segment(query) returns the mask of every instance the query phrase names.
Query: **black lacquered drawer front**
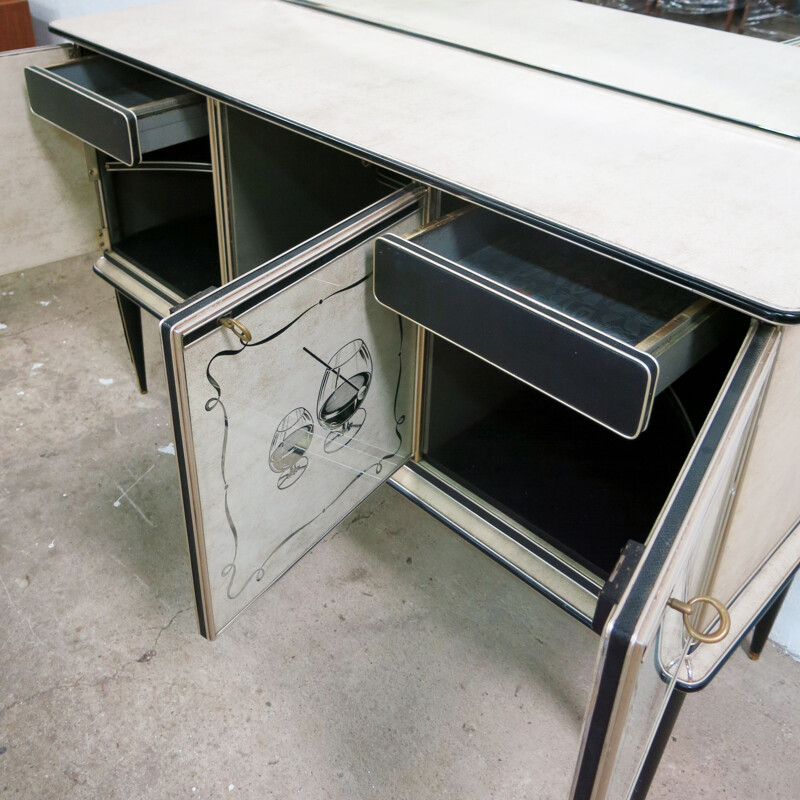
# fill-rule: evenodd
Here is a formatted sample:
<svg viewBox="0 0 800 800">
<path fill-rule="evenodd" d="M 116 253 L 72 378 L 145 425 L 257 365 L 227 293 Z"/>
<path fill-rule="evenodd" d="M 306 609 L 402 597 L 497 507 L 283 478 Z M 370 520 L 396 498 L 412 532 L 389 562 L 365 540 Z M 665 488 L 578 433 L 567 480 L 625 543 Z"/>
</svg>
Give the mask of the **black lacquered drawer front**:
<svg viewBox="0 0 800 800">
<path fill-rule="evenodd" d="M 440 221 L 411 238 L 383 237 L 376 242 L 374 287 L 378 301 L 626 437 L 635 437 L 646 427 L 655 394 L 712 346 L 725 315 L 686 291 L 640 273 L 593 252 L 487 212 L 469 211 Z"/>
<path fill-rule="evenodd" d="M 89 56 L 49 67 L 27 67 L 25 73 L 31 108 L 34 113 L 125 164 L 132 165 L 139 163 L 144 153 L 193 139 L 208 134 L 208 124 L 205 104 L 202 97 L 140 71 L 100 56 Z"/>
</svg>

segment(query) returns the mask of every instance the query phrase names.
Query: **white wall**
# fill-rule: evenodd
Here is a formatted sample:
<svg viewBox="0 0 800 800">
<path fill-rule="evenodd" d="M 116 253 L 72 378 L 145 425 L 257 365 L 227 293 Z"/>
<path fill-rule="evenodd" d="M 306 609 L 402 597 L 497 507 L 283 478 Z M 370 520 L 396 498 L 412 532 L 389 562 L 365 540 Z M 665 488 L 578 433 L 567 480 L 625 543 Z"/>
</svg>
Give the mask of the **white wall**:
<svg viewBox="0 0 800 800">
<path fill-rule="evenodd" d="M 52 34 L 47 29 L 50 22 L 57 19 L 62 19 L 132 6 L 149 4 L 160 0 L 28 0 L 37 44 L 45 44 L 64 41 L 63 39 Z"/>
</svg>

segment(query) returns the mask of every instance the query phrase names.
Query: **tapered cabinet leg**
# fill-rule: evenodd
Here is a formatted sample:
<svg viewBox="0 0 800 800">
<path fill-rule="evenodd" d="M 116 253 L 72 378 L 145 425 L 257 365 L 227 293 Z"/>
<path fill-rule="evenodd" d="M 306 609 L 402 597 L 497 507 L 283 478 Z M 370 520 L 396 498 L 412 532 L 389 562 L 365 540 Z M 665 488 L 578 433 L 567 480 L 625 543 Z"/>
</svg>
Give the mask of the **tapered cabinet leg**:
<svg viewBox="0 0 800 800">
<path fill-rule="evenodd" d="M 645 800 L 651 784 L 670 738 L 686 695 L 682 692 L 676 689 L 672 693 L 647 755 L 635 788 L 631 796 L 631 800 Z M 790 584 L 777 596 L 765 614 L 754 627 L 749 656 L 756 661 L 762 651 L 783 602 L 789 590 Z"/>
<path fill-rule="evenodd" d="M 673 730 L 686 695 L 678 690 L 673 690 L 646 757 L 638 780 L 631 796 L 631 800 L 645 800 L 647 794 Z"/>
<path fill-rule="evenodd" d="M 144 349 L 142 333 L 141 310 L 137 304 L 116 290 L 115 293 L 127 346 L 134 369 L 139 391 L 143 394 L 147 393 Z"/>
<path fill-rule="evenodd" d="M 753 629 L 752 637 L 750 647 L 748 654 L 752 660 L 758 660 L 764 647 L 789 589 L 788 585 L 781 593 L 777 595 L 771 605 L 762 617 L 756 624 Z"/>
</svg>

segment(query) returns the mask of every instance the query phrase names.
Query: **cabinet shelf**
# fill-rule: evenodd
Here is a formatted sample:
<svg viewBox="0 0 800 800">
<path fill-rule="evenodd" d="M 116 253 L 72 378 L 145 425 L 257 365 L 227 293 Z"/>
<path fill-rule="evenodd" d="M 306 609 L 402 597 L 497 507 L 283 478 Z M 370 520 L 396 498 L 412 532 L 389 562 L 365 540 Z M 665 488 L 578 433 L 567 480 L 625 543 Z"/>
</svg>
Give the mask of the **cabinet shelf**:
<svg viewBox="0 0 800 800">
<path fill-rule="evenodd" d="M 170 221 L 138 232 L 119 241 L 114 247 L 114 252 L 132 262 L 155 277 L 166 287 L 175 291 L 185 298 L 209 287 L 219 285 L 219 264 L 214 214 L 199 214 L 192 217 Z"/>
</svg>

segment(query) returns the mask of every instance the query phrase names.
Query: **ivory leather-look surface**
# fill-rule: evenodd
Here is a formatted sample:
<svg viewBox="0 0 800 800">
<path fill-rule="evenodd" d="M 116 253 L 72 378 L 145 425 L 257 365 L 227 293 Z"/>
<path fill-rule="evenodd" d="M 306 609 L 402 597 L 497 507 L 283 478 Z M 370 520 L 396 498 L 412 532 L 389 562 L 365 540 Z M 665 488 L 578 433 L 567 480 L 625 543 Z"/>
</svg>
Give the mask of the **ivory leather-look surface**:
<svg viewBox="0 0 800 800">
<path fill-rule="evenodd" d="M 448 186 L 532 219 L 543 218 L 663 266 L 688 279 L 772 309 L 800 313 L 800 286 L 796 268 L 800 237 L 796 216 L 800 171 L 800 142 L 642 99 L 275 0 L 178 0 L 53 23 L 56 31 L 214 95 L 221 96 L 408 171 L 432 183 Z M 786 103 L 797 101 L 790 91 Z"/>
<path fill-rule="evenodd" d="M 725 542 L 709 593 L 727 603 L 750 576 L 753 566 L 761 563 L 798 520 L 798 499 L 800 495 L 800 471 L 797 466 L 797 456 L 800 451 L 800 380 L 800 330 L 791 328 L 784 330 L 776 363 L 774 367 L 743 474 L 740 480 Z"/>
<path fill-rule="evenodd" d="M 331 0 L 313 5 L 515 61 L 701 111 L 796 136 L 800 135 L 800 104 L 785 101 L 796 88 L 800 66 L 800 52 L 775 47 L 775 43 L 752 37 L 734 36 L 720 30 L 639 14 L 631 14 L 620 9 L 560 0 L 350 0 Z"/>
</svg>

